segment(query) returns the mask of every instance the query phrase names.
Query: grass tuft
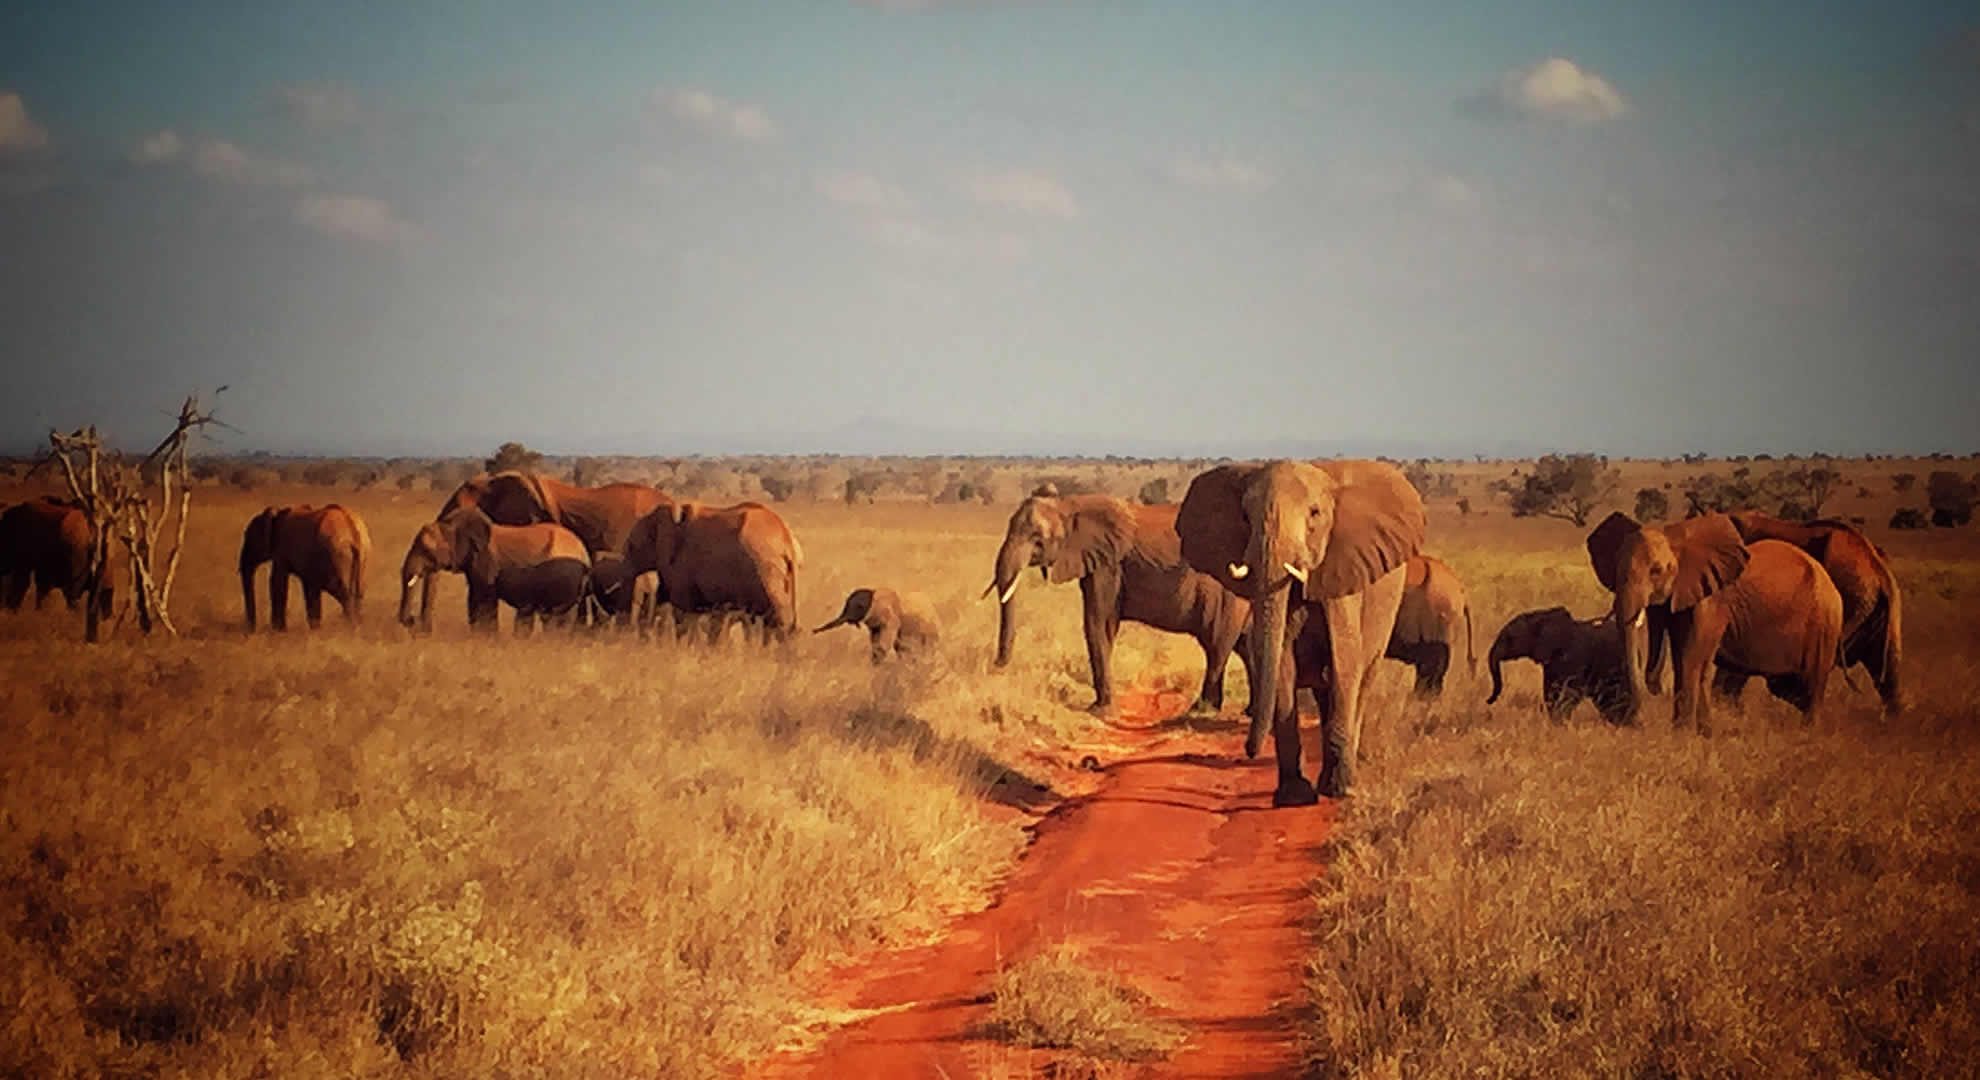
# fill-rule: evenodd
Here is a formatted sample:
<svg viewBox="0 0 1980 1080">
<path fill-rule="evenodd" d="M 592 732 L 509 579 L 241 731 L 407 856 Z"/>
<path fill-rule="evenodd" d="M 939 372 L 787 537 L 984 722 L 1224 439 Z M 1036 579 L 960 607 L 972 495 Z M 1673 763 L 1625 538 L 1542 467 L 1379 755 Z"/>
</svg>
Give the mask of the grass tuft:
<svg viewBox="0 0 1980 1080">
<path fill-rule="evenodd" d="M 1089 966 L 1078 946 L 1060 942 L 1001 970 L 995 978 L 988 1030 L 992 1036 L 1020 1046 L 1065 1049 L 1096 1059 L 1140 1062 L 1164 1058 L 1182 1043 L 1185 1033 L 1156 1015 L 1159 1007 L 1152 998 L 1113 973 Z"/>
</svg>

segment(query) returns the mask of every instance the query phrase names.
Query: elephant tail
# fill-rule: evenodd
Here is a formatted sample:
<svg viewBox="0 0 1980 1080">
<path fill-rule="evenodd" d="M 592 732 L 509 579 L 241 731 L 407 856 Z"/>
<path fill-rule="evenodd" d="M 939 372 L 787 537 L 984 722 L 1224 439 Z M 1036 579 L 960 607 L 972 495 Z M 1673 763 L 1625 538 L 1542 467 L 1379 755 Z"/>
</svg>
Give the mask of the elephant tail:
<svg viewBox="0 0 1980 1080">
<path fill-rule="evenodd" d="M 1475 633 L 1473 625 L 1471 609 L 1468 600 L 1464 606 L 1464 614 L 1468 669 L 1474 677 L 1477 673 L 1477 658 L 1475 652 Z"/>
</svg>

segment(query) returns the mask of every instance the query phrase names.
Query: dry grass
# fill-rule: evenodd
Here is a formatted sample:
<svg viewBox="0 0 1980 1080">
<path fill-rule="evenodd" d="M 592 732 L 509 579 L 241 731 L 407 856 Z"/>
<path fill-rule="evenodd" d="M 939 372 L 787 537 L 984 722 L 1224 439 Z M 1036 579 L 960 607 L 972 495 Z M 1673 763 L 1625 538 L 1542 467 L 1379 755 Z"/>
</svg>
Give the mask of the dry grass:
<svg viewBox="0 0 1980 1080">
<path fill-rule="evenodd" d="M 1157 1003 L 1114 973 L 1093 968 L 1076 945 L 1063 943 L 1043 949 L 999 971 L 994 981 L 989 1030 L 993 1036 L 1021 1046 L 1067 1049 L 1096 1060 L 1147 1061 L 1165 1056 L 1181 1044 L 1185 1033 L 1156 1017 Z"/>
<path fill-rule="evenodd" d="M 1956 555 L 1945 538 L 1881 536 L 1907 589 L 1909 683 L 1918 707 L 1895 722 L 1879 718 L 1872 694 L 1833 683 L 1827 713 L 1811 728 L 1755 687 L 1740 705 L 1719 704 L 1714 737 L 1669 731 L 1665 704 L 1643 730 L 1612 730 L 1586 708 L 1560 728 L 1544 721 L 1532 665 L 1510 667 L 1506 703 L 1490 709 L 1458 699 L 1413 714 L 1392 706 L 1377 747 L 1381 759 L 1346 815 L 1322 883 L 1310 992 L 1316 1016 L 1309 1053 L 1323 1076 L 1942 1076 L 1967 1074 L 1980 1046 L 1980 811 L 1970 779 L 1980 773 L 1980 742 L 1972 728 L 1980 693 L 1970 602 L 1980 588 L 1970 545 Z M 1557 596 L 1585 614 L 1601 609 L 1601 596 L 1575 550 L 1498 541 L 1451 550 L 1450 560 L 1471 583 L 1486 640 L 1508 614 Z"/>
<path fill-rule="evenodd" d="M 1035 595 L 1019 662 L 988 678 L 995 606 L 976 602 L 1004 517 L 981 508 L 819 507 L 790 515 L 808 550 L 799 607 L 811 625 L 825 621 L 854 586 L 908 580 L 935 594 L 949 637 L 929 662 L 874 669 L 859 634 L 820 635 L 768 653 L 732 641 L 714 649 L 605 637 L 472 638 L 457 581 L 443 593 L 437 634 L 412 641 L 390 622 L 398 560 L 428 505 L 398 492 L 355 495 L 377 542 L 367 627 L 243 637 L 232 561 L 240 527 L 269 497 L 203 492 L 177 606 L 186 640 L 141 642 L 127 624 L 103 647 L 80 645 L 80 617 L 54 609 L 0 618 L 0 926 L 0 998 L 24 1004 L 0 1026 L 0 1075 L 702 1075 L 773 1044 L 796 1011 L 807 975 L 847 952 L 925 934 L 950 910 L 980 905 L 1023 841 L 1018 816 L 995 808 L 1043 799 L 1038 783 L 1088 728 L 1080 674 L 1071 588 Z"/>
</svg>

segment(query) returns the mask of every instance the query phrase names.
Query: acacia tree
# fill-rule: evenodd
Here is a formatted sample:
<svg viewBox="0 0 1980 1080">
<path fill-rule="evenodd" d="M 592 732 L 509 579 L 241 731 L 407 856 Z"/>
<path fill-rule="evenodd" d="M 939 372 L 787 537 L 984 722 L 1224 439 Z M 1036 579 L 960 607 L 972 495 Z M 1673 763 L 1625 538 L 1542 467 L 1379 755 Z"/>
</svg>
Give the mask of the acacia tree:
<svg viewBox="0 0 1980 1080">
<path fill-rule="evenodd" d="M 94 424 L 66 434 L 50 431 L 51 457 L 60 464 L 74 502 L 81 507 L 90 527 L 90 553 L 86 572 L 85 641 L 98 642 L 103 615 L 103 592 L 96 586 L 108 571 L 113 538 L 128 555 L 136 617 L 140 628 L 148 634 L 155 624 L 177 637 L 169 612 L 171 590 L 182 553 L 192 493 L 186 452 L 193 433 L 219 421 L 211 414 L 201 411 L 197 395 L 189 395 L 183 402 L 174 430 L 141 462 L 130 464 L 114 451 L 106 451 Z M 173 526 L 172 547 L 161 558 L 160 537 L 169 521 Z"/>
<path fill-rule="evenodd" d="M 1595 510 L 1612 495 L 1619 482 L 1619 472 L 1607 465 L 1607 459 L 1588 454 L 1550 455 L 1536 462 L 1532 473 L 1508 483 L 1511 511 L 1515 517 L 1537 516 L 1557 518 L 1583 527 Z"/>
</svg>

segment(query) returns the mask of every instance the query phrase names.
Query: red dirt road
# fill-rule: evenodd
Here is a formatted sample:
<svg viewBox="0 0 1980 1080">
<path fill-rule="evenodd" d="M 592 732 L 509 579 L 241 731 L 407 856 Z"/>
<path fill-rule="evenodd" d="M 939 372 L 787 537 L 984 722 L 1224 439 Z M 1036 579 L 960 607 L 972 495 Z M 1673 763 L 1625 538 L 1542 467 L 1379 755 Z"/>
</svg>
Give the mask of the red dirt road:
<svg viewBox="0 0 1980 1080">
<path fill-rule="evenodd" d="M 809 1053 L 778 1055 L 746 1070 L 749 1077 L 1013 1077 L 1037 1075 L 1059 1055 L 1010 1047 L 982 1037 L 992 977 L 1000 967 L 1041 947 L 1067 941 L 1079 943 L 1094 966 L 1115 971 L 1159 1002 L 1188 1031 L 1188 1041 L 1170 1060 L 1108 1071 L 1108 1076 L 1281 1077 L 1298 1074 L 1299 1056 L 1294 1024 L 1306 941 L 1303 927 L 1312 910 L 1307 886 L 1320 870 L 1319 851 L 1334 817 L 1331 806 L 1274 811 L 1269 804 L 1275 773 L 1269 757 L 1246 763 L 1238 757 L 1239 734 L 1164 739 L 1110 764 L 1096 792 L 1064 801 L 1037 823 L 1036 836 L 993 907 L 961 918 L 933 944 L 883 954 L 839 974 L 826 994 L 851 1010 L 888 1010 L 838 1029 Z M 1122 697 L 1122 725 L 1154 735 L 1152 718 L 1176 714 L 1188 703 L 1186 694 L 1140 695 Z"/>
</svg>

